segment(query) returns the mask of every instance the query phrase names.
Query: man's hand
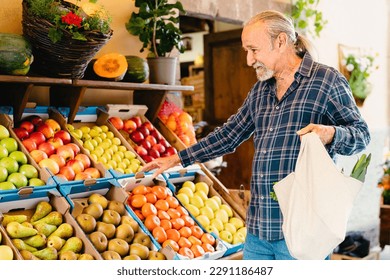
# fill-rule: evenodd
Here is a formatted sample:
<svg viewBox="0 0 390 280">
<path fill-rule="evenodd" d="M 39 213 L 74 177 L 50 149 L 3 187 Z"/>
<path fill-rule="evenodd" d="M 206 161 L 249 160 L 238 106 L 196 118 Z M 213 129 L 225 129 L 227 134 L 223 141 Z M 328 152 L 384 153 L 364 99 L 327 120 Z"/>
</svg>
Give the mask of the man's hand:
<svg viewBox="0 0 390 280">
<path fill-rule="evenodd" d="M 310 124 L 296 132 L 300 137 L 308 133 L 313 132 L 317 134 L 324 145 L 329 144 L 332 142 L 335 134 L 335 129 L 333 126 L 329 126 L 316 124 Z"/>
<path fill-rule="evenodd" d="M 174 154 L 175 155 L 170 155 L 172 156 L 158 158 L 144 165 L 142 169 L 141 168 L 141 172 L 146 172 L 154 169 L 158 169 L 153 173 L 152 177 L 154 178 L 165 171 L 167 169 L 177 165 L 180 163 L 180 159 L 178 155 Z"/>
</svg>

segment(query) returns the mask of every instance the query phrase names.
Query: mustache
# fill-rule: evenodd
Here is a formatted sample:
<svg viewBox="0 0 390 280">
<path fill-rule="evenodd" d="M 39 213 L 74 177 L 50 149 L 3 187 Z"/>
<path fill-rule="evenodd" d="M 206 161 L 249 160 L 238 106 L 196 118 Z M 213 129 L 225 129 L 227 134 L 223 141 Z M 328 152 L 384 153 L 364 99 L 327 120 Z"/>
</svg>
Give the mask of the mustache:
<svg viewBox="0 0 390 280">
<path fill-rule="evenodd" d="M 266 68 L 264 64 L 260 62 L 256 62 L 255 65 L 254 63 L 252 67 L 255 69 L 261 67 L 262 68 Z"/>
</svg>

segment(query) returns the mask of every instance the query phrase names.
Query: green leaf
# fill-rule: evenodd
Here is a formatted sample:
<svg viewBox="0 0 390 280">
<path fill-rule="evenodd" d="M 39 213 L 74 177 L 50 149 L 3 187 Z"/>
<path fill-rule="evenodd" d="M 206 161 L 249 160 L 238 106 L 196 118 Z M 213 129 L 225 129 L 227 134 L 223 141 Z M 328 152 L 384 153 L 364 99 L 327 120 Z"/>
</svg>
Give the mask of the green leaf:
<svg viewBox="0 0 390 280">
<path fill-rule="evenodd" d="M 48 36 L 53 43 L 55 43 L 61 40 L 61 39 L 63 35 L 62 31 L 58 29 L 54 28 L 50 28 L 48 32 Z"/>
</svg>

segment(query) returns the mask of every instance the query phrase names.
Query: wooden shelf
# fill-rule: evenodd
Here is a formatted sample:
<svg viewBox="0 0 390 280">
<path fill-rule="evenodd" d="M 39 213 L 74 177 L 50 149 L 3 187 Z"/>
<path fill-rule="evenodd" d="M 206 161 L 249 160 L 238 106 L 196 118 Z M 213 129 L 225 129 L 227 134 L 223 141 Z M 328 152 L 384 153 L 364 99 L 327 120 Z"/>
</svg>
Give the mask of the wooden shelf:
<svg viewBox="0 0 390 280">
<path fill-rule="evenodd" d="M 159 111 L 168 92 L 173 91 L 189 91 L 194 90 L 194 86 L 171 85 L 167 85 L 140 83 L 135 83 L 74 79 L 27 76 L 0 75 L 0 91 L 2 95 L 0 99 L 0 104 L 13 107 L 14 121 L 20 120 L 34 86 L 45 86 L 50 87 L 50 106 L 60 107 L 67 106 L 71 109 L 68 118 L 68 122 L 72 123 L 84 96 L 86 89 L 90 88 L 109 89 L 126 90 L 133 91 L 133 98 L 134 104 L 143 104 L 149 108 L 145 116 L 153 122 L 156 118 Z"/>
</svg>

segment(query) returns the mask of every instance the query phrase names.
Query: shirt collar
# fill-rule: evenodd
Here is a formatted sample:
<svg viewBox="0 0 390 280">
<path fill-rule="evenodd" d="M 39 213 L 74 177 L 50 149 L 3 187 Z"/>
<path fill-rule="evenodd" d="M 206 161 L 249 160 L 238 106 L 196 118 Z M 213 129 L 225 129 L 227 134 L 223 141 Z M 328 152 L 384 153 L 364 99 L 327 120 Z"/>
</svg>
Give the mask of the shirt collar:
<svg viewBox="0 0 390 280">
<path fill-rule="evenodd" d="M 310 54 L 307 52 L 306 52 L 303 57 L 301 64 L 297 72 L 301 75 L 304 76 L 309 77 L 311 73 L 314 63 L 314 61 Z"/>
</svg>

